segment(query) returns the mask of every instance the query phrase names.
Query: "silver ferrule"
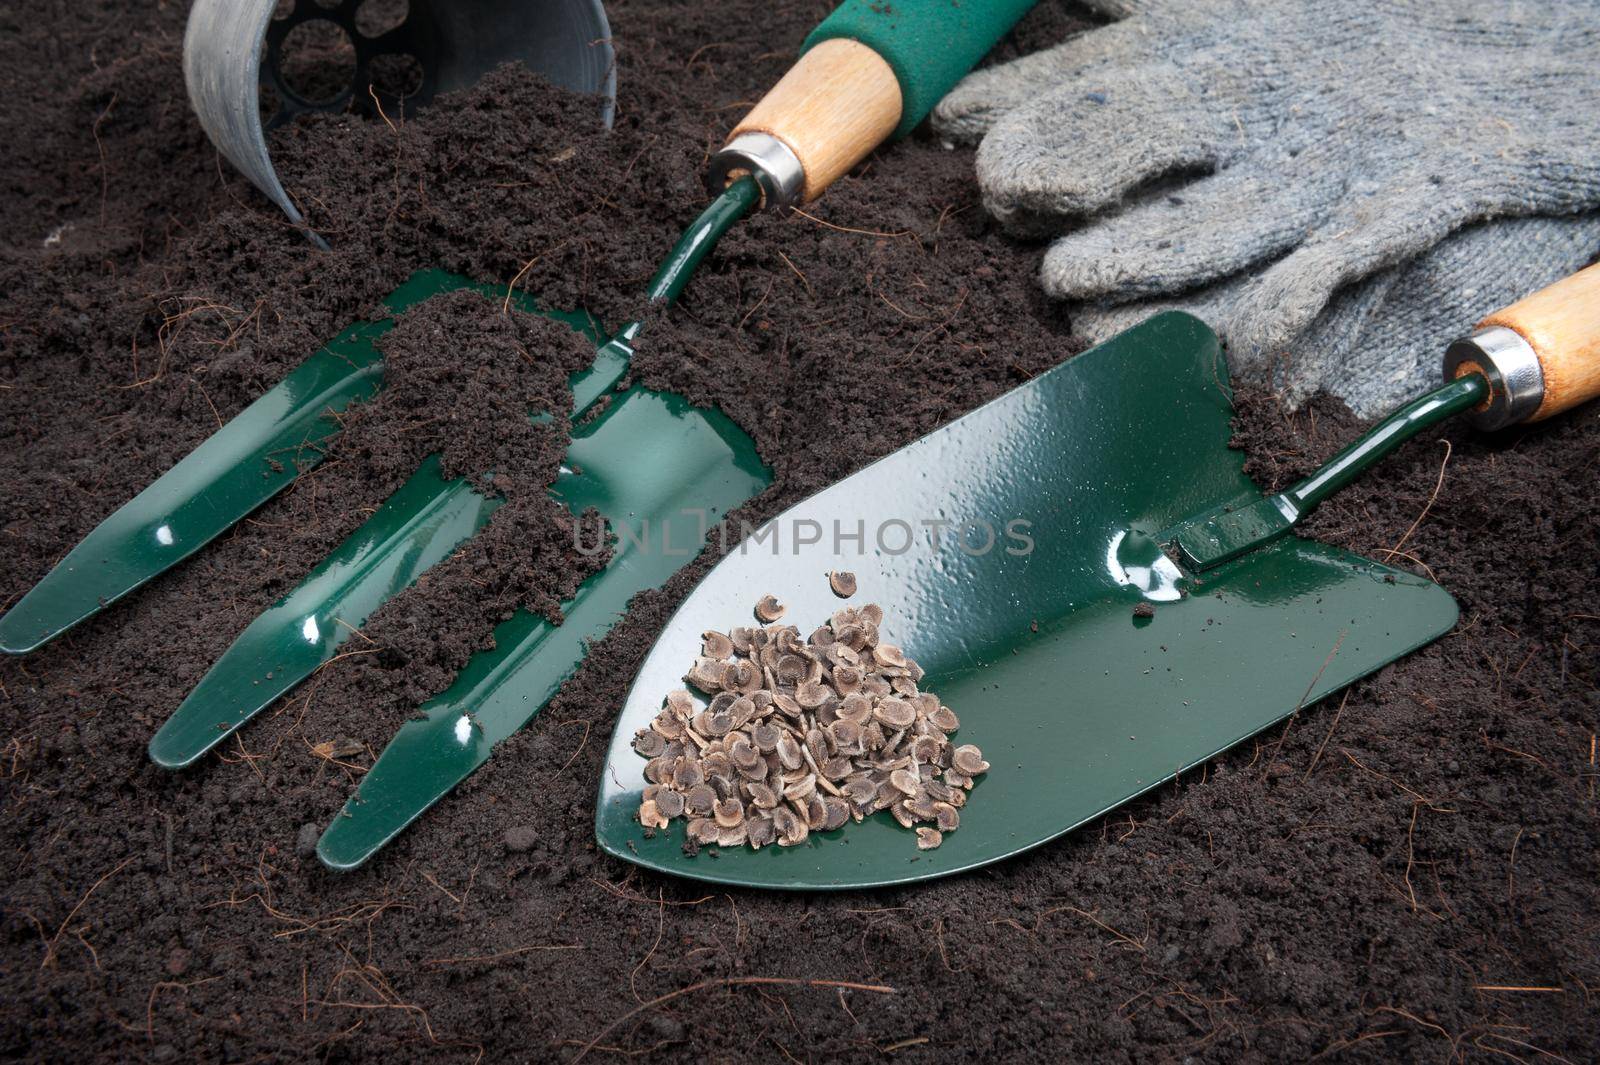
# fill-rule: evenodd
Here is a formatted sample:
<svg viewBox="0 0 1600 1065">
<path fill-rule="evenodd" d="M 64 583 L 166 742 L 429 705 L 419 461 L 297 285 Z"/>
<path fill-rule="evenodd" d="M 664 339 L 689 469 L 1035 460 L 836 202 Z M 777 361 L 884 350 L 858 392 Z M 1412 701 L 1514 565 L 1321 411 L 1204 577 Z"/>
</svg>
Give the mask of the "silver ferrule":
<svg viewBox="0 0 1600 1065">
<path fill-rule="evenodd" d="M 707 186 L 714 193 L 720 193 L 741 170 L 755 177 L 763 192 L 762 208 L 791 207 L 801 202 L 805 181 L 804 168 L 795 152 L 785 143 L 769 133 L 754 131 L 738 134 L 711 158 L 706 175 Z"/>
<path fill-rule="evenodd" d="M 1502 326 L 1491 326 L 1450 344 L 1444 356 L 1444 377 L 1447 382 L 1460 375 L 1463 364 L 1473 364 L 1481 368 L 1491 387 L 1491 396 L 1487 405 L 1467 412 L 1465 417 L 1480 430 L 1495 430 L 1521 422 L 1533 414 L 1544 401 L 1544 383 L 1542 370 L 1537 354 L 1523 337 L 1513 330 Z"/>
</svg>

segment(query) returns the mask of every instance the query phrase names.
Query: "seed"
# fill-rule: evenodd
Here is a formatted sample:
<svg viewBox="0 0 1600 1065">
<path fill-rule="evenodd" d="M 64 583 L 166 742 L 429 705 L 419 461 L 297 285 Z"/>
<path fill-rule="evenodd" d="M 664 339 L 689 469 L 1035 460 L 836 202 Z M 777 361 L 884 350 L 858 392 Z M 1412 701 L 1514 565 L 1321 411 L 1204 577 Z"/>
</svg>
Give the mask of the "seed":
<svg viewBox="0 0 1600 1065">
<path fill-rule="evenodd" d="M 812 831 L 832 831 L 882 810 L 918 834 L 918 846 L 928 850 L 957 827 L 975 777 L 990 769 L 976 745 L 953 746 L 949 738 L 960 722 L 935 694 L 918 690 L 924 670 L 898 646 L 879 640 L 884 611 L 876 604 L 842 608 L 803 641 L 797 626 L 776 624 L 786 608 L 769 594 L 755 606 L 763 627 L 734 627 L 728 632 L 706 631 L 686 681 L 707 696 L 703 703 L 689 689 L 670 692 L 649 727 L 634 733 L 631 745 L 646 760 L 638 819 L 651 832 L 685 816 L 691 841 L 728 846 L 800 845 Z M 828 574 L 833 591 L 845 599 L 857 591 L 853 574 L 838 571 Z"/>
<path fill-rule="evenodd" d="M 897 729 L 908 728 L 915 720 L 915 712 L 911 704 L 899 699 L 887 698 L 882 700 L 873 708 L 873 716 L 887 726 Z"/>
<path fill-rule="evenodd" d="M 732 701 L 727 711 L 732 723 L 732 728 L 743 728 L 757 715 L 756 704 L 751 696 L 742 696 Z"/>
<path fill-rule="evenodd" d="M 708 657 L 700 657 L 685 678 L 686 681 L 703 692 L 714 693 L 721 690 L 722 685 L 723 663 Z"/>
<path fill-rule="evenodd" d="M 811 663 L 796 655 L 791 654 L 780 657 L 774 670 L 777 680 L 781 684 L 792 686 L 797 685 L 809 677 L 811 670 Z"/>
<path fill-rule="evenodd" d="M 702 784 L 690 789 L 685 795 L 685 810 L 692 817 L 707 817 L 711 815 L 717 798 L 715 791 L 708 785 Z"/>
<path fill-rule="evenodd" d="M 877 785 L 865 774 L 850 777 L 845 783 L 842 790 L 849 801 L 858 807 L 864 807 L 876 800 L 877 792 Z"/>
<path fill-rule="evenodd" d="M 862 744 L 867 751 L 879 751 L 883 749 L 887 740 L 882 728 L 878 722 L 874 721 L 865 725 L 862 732 Z"/>
<path fill-rule="evenodd" d="M 751 732 L 752 739 L 757 749 L 763 753 L 771 753 L 776 749 L 781 734 L 779 729 L 775 726 L 767 724 L 759 724 L 754 727 Z"/>
<path fill-rule="evenodd" d="M 891 694 L 891 686 L 888 680 L 879 674 L 869 674 L 863 680 L 861 691 L 868 696 L 883 697 Z"/>
<path fill-rule="evenodd" d="M 780 846 L 794 846 L 804 841 L 809 833 L 808 825 L 787 806 L 780 806 L 774 812 L 773 820 Z"/>
<path fill-rule="evenodd" d="M 836 643 L 826 648 L 826 653 L 830 662 L 836 665 L 845 665 L 856 666 L 861 664 L 861 658 L 860 653 L 842 643 Z"/>
<path fill-rule="evenodd" d="M 660 813 L 657 801 L 645 800 L 641 804 L 638 814 L 640 822 L 644 827 L 651 829 L 665 829 L 668 824 L 668 818 Z"/>
<path fill-rule="evenodd" d="M 913 742 L 911 748 L 912 757 L 918 762 L 927 765 L 934 763 L 938 757 L 942 747 L 942 742 L 930 736 L 919 736 Z"/>
<path fill-rule="evenodd" d="M 851 693 L 842 699 L 837 709 L 837 716 L 839 720 L 848 721 L 861 726 L 872 717 L 872 700 L 861 693 Z"/>
<path fill-rule="evenodd" d="M 827 819 L 827 808 L 821 796 L 814 794 L 805 803 L 805 811 L 808 828 L 813 831 L 821 831 Z"/>
<path fill-rule="evenodd" d="M 986 772 L 990 767 L 989 763 L 983 760 L 981 752 L 977 746 L 968 744 L 956 748 L 953 755 L 953 765 L 962 774 L 970 777 Z"/>
<path fill-rule="evenodd" d="M 655 801 L 659 812 L 668 819 L 676 818 L 683 814 L 685 807 L 684 797 L 682 793 L 671 790 L 663 789 L 656 794 Z"/>
<path fill-rule="evenodd" d="M 700 734 L 713 737 L 721 737 L 727 735 L 733 726 L 731 714 L 703 712 L 695 716 L 694 729 Z"/>
<path fill-rule="evenodd" d="M 714 803 L 714 817 L 717 824 L 723 828 L 731 828 L 742 823 L 744 816 L 743 804 L 737 798 L 730 798 Z"/>
<path fill-rule="evenodd" d="M 670 779 L 673 761 L 663 757 L 658 757 L 647 762 L 643 774 L 646 780 L 658 784 Z"/>
<path fill-rule="evenodd" d="M 760 753 L 750 741 L 742 735 L 735 735 L 728 748 L 728 755 L 735 766 L 741 769 L 753 767 L 761 761 Z"/>
<path fill-rule="evenodd" d="M 763 846 L 771 844 L 777 838 L 773 820 L 763 817 L 747 821 L 745 825 L 747 842 L 754 848 L 759 850 Z"/>
<path fill-rule="evenodd" d="M 700 762 L 687 757 L 679 757 L 673 769 L 672 784 L 677 790 L 684 791 L 692 789 L 704 784 L 706 775 Z"/>
<path fill-rule="evenodd" d="M 873 659 L 883 666 L 904 667 L 907 662 L 901 649 L 892 644 L 880 643 L 873 647 Z"/>
<path fill-rule="evenodd" d="M 858 747 L 861 736 L 860 726 L 856 722 L 842 718 L 828 726 L 827 730 L 835 749 L 842 751 L 853 751 Z"/>
<path fill-rule="evenodd" d="M 832 675 L 833 686 L 842 695 L 846 695 L 854 691 L 861 685 L 863 678 L 863 671 L 858 667 L 846 665 L 839 665 L 834 668 Z"/>
<path fill-rule="evenodd" d="M 896 800 L 889 807 L 890 814 L 905 828 L 913 828 L 916 824 L 916 819 L 907 806 L 904 800 Z"/>
<path fill-rule="evenodd" d="M 776 752 L 781 763 L 785 769 L 797 769 L 804 761 L 800 746 L 789 732 L 784 732 L 780 736 L 776 746 Z"/>
<path fill-rule="evenodd" d="M 719 778 L 726 780 L 732 777 L 733 769 L 731 760 L 725 752 L 708 748 L 700 760 L 700 766 L 708 781 L 713 783 Z"/>
<path fill-rule="evenodd" d="M 823 831 L 832 831 L 843 826 L 850 816 L 850 807 L 846 802 L 838 798 L 830 796 L 822 799 L 823 813 L 820 825 L 812 826 Z"/>
<path fill-rule="evenodd" d="M 784 789 L 783 798 L 790 800 L 807 800 L 816 793 L 817 778 L 815 774 L 808 773 Z"/>
<path fill-rule="evenodd" d="M 709 845 L 717 842 L 719 834 L 719 827 L 712 820 L 705 818 L 694 818 L 689 821 L 687 828 L 690 838 L 701 844 Z"/>
<path fill-rule="evenodd" d="M 727 663 L 721 675 L 721 683 L 724 688 L 747 695 L 761 688 L 763 678 L 760 669 L 752 662 L 744 660 Z"/>
</svg>

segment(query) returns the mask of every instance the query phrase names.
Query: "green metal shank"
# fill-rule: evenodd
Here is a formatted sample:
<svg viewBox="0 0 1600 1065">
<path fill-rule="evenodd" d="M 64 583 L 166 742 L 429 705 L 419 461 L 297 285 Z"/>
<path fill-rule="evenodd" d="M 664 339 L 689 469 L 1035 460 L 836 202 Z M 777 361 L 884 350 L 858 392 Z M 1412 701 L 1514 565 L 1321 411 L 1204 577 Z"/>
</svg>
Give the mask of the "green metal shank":
<svg viewBox="0 0 1600 1065">
<path fill-rule="evenodd" d="M 1161 535 L 1162 541 L 1175 543 L 1188 566 L 1200 571 L 1210 569 L 1287 532 L 1310 510 L 1344 487 L 1418 433 L 1484 402 L 1491 388 L 1483 375 L 1469 374 L 1450 381 L 1389 415 L 1306 479 L 1286 491 L 1264 497 L 1252 491 L 1175 526 Z"/>
</svg>

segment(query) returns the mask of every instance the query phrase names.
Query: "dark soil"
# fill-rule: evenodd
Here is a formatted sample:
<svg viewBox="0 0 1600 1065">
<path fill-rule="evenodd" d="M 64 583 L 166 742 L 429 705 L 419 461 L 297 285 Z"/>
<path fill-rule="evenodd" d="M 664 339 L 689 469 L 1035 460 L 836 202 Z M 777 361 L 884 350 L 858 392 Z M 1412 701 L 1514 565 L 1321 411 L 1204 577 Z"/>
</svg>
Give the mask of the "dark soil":
<svg viewBox="0 0 1600 1065">
<path fill-rule="evenodd" d="M 801 897 L 706 890 L 596 856 L 592 799 L 614 712 L 653 635 L 709 562 L 700 559 L 661 593 L 646 595 L 541 716 L 363 872 L 328 874 L 308 849 L 392 731 L 521 603 L 549 612 L 584 573 L 565 514 L 544 497 L 565 430 L 524 421 L 527 406 L 566 409 L 563 379 L 585 353 L 562 329 L 461 294 L 419 306 L 386 341 L 391 388 L 350 420 L 329 461 L 198 556 L 37 654 L 0 663 L 1 1048 L 28 1060 L 572 1060 L 786 1060 L 1289 1060 L 1593 1060 L 1600 1041 L 1600 833 L 1596 770 L 1600 413 L 1593 407 L 1505 437 L 1428 433 L 1316 515 L 1311 534 L 1429 572 L 1462 601 L 1462 623 L 1447 637 L 1099 826 L 983 872 L 911 890 Z M 55 0 L 0 9 L 0 346 L 0 605 L 11 603 L 96 523 L 418 267 L 440 266 L 622 322 L 667 244 L 704 202 L 698 179 L 708 149 L 785 66 L 826 5 L 611 3 L 622 87 L 615 131 L 596 131 L 592 107 L 509 70 L 410 118 L 316 117 L 274 135 L 276 164 L 335 251 L 317 255 L 210 148 L 188 112 L 179 67 L 185 4 Z M 753 219 L 725 239 L 669 318 L 652 322 L 635 363 L 643 380 L 719 404 L 758 441 L 778 480 L 748 511 L 762 518 L 1073 354 L 1069 323 L 1034 291 L 1038 249 L 1007 242 L 984 219 L 965 154 L 923 135 L 879 154 L 802 217 Z M 425 454 L 442 449 L 452 473 L 496 472 L 509 501 L 486 531 L 364 626 L 368 648 L 321 672 L 191 772 L 159 772 L 143 753 L 150 735 L 238 631 L 368 515 Z M 1334 403 L 1290 413 L 1246 395 L 1237 432 L 1263 485 L 1280 484 L 1328 456 L 1359 427 Z M 1084 21 L 1052 4 L 1030 16 L 1006 50 L 1038 48 Z"/>
</svg>

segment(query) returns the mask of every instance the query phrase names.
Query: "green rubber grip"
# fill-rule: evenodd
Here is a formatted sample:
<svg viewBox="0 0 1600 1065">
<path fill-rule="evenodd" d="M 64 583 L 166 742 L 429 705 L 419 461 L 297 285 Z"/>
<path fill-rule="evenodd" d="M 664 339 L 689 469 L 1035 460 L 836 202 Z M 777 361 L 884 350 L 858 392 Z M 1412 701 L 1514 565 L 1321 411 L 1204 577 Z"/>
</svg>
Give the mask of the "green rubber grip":
<svg viewBox="0 0 1600 1065">
<path fill-rule="evenodd" d="M 954 85 L 958 82 L 1033 5 L 1036 0 L 845 0 L 805 39 L 802 54 L 823 41 L 838 38 L 855 40 L 873 49 L 890 64 L 902 91 L 902 117 L 893 135 L 896 139 L 910 133 Z"/>
</svg>

